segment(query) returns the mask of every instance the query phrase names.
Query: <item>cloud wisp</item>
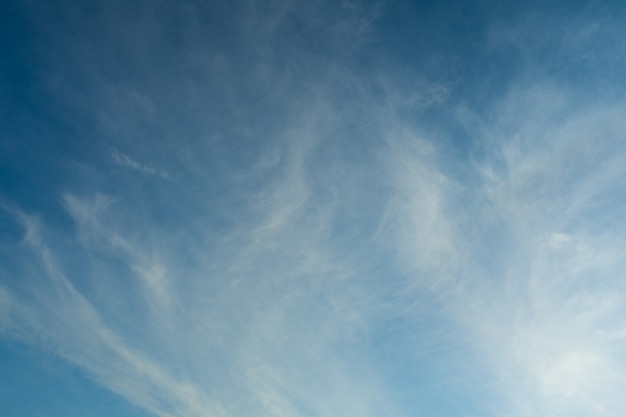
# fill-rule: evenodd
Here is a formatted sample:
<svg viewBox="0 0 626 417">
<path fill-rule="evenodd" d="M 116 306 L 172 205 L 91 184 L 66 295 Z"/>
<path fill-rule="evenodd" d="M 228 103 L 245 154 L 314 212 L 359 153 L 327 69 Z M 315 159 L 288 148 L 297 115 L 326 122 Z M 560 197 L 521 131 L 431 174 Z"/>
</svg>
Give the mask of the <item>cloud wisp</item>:
<svg viewBox="0 0 626 417">
<path fill-rule="evenodd" d="M 124 153 L 119 152 L 115 147 L 111 151 L 111 157 L 114 164 L 133 170 L 134 170 L 146 175 L 156 175 L 164 179 L 169 179 L 170 175 L 167 170 L 163 169 L 158 169 L 152 166 L 143 164 L 137 161 L 130 156 Z"/>
</svg>

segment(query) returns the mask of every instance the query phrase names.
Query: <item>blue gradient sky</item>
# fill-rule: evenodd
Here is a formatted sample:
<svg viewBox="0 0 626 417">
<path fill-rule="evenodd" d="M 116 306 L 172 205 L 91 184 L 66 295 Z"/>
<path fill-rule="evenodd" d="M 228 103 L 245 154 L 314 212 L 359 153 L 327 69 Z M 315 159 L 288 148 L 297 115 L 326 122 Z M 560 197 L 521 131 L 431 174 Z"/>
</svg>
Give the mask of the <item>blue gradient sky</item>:
<svg viewBox="0 0 626 417">
<path fill-rule="evenodd" d="M 7 1 L 0 8 L 0 417 L 118 416 L 123 417 L 405 417 L 438 415 L 456 417 L 626 416 L 626 171 L 626 5 L 616 1 L 519 2 L 471 1 L 90 1 Z"/>
</svg>

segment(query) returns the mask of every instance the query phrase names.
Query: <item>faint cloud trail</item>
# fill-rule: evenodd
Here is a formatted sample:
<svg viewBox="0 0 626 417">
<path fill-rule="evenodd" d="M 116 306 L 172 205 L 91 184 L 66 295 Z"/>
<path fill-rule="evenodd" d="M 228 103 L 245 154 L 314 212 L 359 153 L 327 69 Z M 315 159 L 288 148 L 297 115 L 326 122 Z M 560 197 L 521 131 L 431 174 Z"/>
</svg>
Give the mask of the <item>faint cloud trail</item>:
<svg viewBox="0 0 626 417">
<path fill-rule="evenodd" d="M 151 176 L 158 176 L 164 179 L 170 179 L 171 177 L 168 171 L 164 169 L 158 169 L 152 166 L 143 164 L 134 159 L 127 154 L 119 152 L 116 148 L 111 148 L 111 157 L 114 164 L 137 171 L 143 174 Z"/>
</svg>

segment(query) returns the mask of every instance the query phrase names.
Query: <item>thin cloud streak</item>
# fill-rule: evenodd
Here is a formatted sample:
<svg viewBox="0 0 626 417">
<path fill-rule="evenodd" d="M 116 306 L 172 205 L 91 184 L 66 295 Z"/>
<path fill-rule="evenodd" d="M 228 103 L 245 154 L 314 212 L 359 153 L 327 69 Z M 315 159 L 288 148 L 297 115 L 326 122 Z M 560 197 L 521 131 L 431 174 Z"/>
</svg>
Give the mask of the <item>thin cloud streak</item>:
<svg viewBox="0 0 626 417">
<path fill-rule="evenodd" d="M 111 153 L 112 161 L 117 165 L 137 171 L 138 171 L 146 175 L 158 176 L 164 179 L 169 179 L 170 177 L 169 173 L 163 169 L 157 169 L 151 166 L 143 164 L 137 161 L 128 155 L 120 152 L 116 148 L 112 148 Z"/>
</svg>

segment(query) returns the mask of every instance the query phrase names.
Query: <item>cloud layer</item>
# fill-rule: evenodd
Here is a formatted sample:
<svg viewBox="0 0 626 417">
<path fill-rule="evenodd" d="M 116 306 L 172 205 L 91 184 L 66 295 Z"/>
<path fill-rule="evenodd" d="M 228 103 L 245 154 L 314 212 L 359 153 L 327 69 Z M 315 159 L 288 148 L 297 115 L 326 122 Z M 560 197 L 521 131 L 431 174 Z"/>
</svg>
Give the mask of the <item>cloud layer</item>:
<svg viewBox="0 0 626 417">
<path fill-rule="evenodd" d="M 434 44 L 421 46 L 413 60 L 402 61 L 403 45 L 392 41 L 406 14 L 419 12 L 407 6 L 277 2 L 261 6 L 239 1 L 230 6 L 161 2 L 157 5 L 105 3 L 97 10 L 80 10 L 64 3 L 56 10 L 81 37 L 70 36 L 40 12 L 28 10 L 30 19 L 55 39 L 55 47 L 43 55 L 42 88 L 59 109 L 52 119 L 73 127 L 51 135 L 57 149 L 43 156 L 18 147 L 9 149 L 35 163 L 30 181 L 38 187 L 34 197 L 3 187 L 1 209 L 0 335 L 62 358 L 100 385 L 155 416 L 407 416 L 416 414 L 538 416 L 624 415 L 626 379 L 619 370 L 624 364 L 624 228 L 620 219 L 626 175 L 624 103 L 616 92 L 594 94 L 602 83 L 596 62 L 607 62 L 607 75 L 615 74 L 622 61 L 571 42 L 572 37 L 588 45 L 619 43 L 614 22 L 599 11 L 575 33 L 548 30 L 584 18 L 522 10 L 513 18 L 480 9 L 467 43 L 459 33 L 441 29 Z M 485 55 L 507 75 L 499 78 L 473 61 Z M 467 63 L 466 88 L 449 65 Z M 543 66 L 544 39 L 551 39 L 547 49 L 561 54 Z M 425 6 L 425 10 L 447 23 L 456 17 Z M 578 86 L 573 68 L 589 76 L 590 83 Z"/>
</svg>

